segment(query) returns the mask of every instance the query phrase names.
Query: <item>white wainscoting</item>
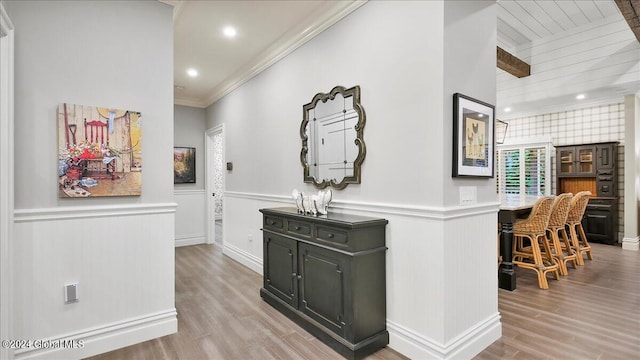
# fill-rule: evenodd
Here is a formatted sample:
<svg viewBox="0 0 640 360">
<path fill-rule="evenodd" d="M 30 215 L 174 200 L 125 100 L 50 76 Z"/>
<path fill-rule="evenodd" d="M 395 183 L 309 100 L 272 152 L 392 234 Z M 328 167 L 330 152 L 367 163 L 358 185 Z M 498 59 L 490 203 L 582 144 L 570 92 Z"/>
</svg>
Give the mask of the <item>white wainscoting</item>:
<svg viewBox="0 0 640 360">
<path fill-rule="evenodd" d="M 205 224 L 206 204 L 205 189 L 198 189 L 194 190 L 174 190 L 174 198 L 178 205 L 176 213 L 175 247 L 199 244 L 206 243 L 206 229 Z"/>
<path fill-rule="evenodd" d="M 497 247 L 496 234 L 498 203 L 479 204 L 474 206 L 444 208 L 393 204 L 335 201 L 330 205 L 330 211 L 385 218 L 390 221 L 386 228 L 387 260 L 387 319 L 390 336 L 390 347 L 412 358 L 437 358 L 441 359 L 470 358 L 501 336 L 501 325 L 497 305 Z M 267 207 L 295 206 L 289 196 L 244 193 L 226 191 L 225 196 L 225 242 L 223 253 L 261 274 L 262 253 L 261 214 L 258 210 Z"/>
<path fill-rule="evenodd" d="M 177 319 L 174 301 L 174 239 L 175 203 L 110 206 L 63 207 L 57 208 L 16 210 L 12 254 L 14 261 L 14 338 L 19 339 L 82 340 L 85 347 L 73 349 L 28 349 L 15 352 L 15 359 L 40 358 L 82 358 L 173 333 L 177 331 Z M 79 302 L 64 304 L 64 284 L 78 282 Z"/>
</svg>

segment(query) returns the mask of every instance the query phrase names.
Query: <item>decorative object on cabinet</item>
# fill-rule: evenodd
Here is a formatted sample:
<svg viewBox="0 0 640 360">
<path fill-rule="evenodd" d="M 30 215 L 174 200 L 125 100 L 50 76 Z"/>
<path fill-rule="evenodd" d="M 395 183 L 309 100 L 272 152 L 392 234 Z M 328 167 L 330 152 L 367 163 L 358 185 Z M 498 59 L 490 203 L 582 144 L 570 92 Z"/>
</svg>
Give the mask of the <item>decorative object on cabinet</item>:
<svg viewBox="0 0 640 360">
<path fill-rule="evenodd" d="M 58 106 L 57 115 L 58 150 L 58 173 L 59 197 L 64 198 L 116 196 L 137 196 L 141 194 L 142 175 L 141 130 L 141 116 L 139 112 L 100 107 L 78 105 L 63 103 Z"/>
<path fill-rule="evenodd" d="M 174 184 L 185 183 L 196 183 L 196 148 L 192 147 L 174 147 Z"/>
<path fill-rule="evenodd" d="M 348 359 L 360 359 L 388 344 L 389 337 L 386 327 L 386 307 L 385 230 L 388 220 L 343 214 L 330 214 L 325 217 L 307 217 L 299 214 L 295 208 L 260 209 L 263 216 L 263 287 L 260 291 L 261 298 Z"/>
<path fill-rule="evenodd" d="M 296 204 L 299 214 L 324 215 L 328 214 L 328 207 L 332 199 L 332 193 L 331 189 L 321 190 L 315 195 L 305 195 L 296 189 L 292 190 L 292 197 Z"/>
<path fill-rule="evenodd" d="M 453 104 L 454 123 L 453 128 L 453 162 L 452 177 L 485 177 L 492 178 L 494 174 L 494 156 L 495 106 L 455 92 Z"/>
<path fill-rule="evenodd" d="M 589 241 L 600 242 L 610 244 L 618 244 L 618 219 L 617 142 L 608 142 L 562 146 L 556 147 L 556 153 L 557 193 L 588 191 L 592 193 L 582 220 L 582 225 Z"/>
<path fill-rule="evenodd" d="M 300 155 L 304 181 L 313 183 L 317 188 L 322 189 L 331 186 L 337 189 L 343 189 L 350 183 L 359 184 L 361 180 L 361 165 L 365 159 L 366 149 L 363 137 L 363 131 L 366 120 L 366 115 L 360 100 L 360 86 L 355 86 L 348 89 L 341 86 L 336 86 L 328 93 L 319 93 L 314 96 L 311 102 L 303 106 L 303 118 L 300 129 L 300 134 L 302 141 L 302 149 Z"/>
</svg>

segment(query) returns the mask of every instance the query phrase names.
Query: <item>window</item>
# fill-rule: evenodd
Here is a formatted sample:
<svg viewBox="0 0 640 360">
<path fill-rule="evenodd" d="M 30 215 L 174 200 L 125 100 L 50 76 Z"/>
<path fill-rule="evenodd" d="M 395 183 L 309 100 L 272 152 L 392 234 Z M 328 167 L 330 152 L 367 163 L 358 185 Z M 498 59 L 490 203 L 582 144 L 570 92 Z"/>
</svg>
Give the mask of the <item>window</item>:
<svg viewBox="0 0 640 360">
<path fill-rule="evenodd" d="M 499 194 L 510 194 L 531 195 L 538 196 L 551 194 L 550 166 L 551 143 L 543 143 L 512 145 L 499 145 L 497 152 L 498 165 L 497 174 L 497 186 Z"/>
</svg>

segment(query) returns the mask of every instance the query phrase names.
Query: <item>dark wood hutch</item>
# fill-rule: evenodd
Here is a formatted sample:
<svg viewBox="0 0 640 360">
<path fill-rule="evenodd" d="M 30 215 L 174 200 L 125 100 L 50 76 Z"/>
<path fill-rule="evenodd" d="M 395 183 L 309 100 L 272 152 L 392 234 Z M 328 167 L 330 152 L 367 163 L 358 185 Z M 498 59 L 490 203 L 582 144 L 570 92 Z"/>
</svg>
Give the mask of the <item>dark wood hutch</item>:
<svg viewBox="0 0 640 360">
<path fill-rule="evenodd" d="M 617 142 L 598 143 L 564 146 L 556 147 L 556 156 L 557 194 L 569 192 L 574 193 L 581 191 L 589 191 L 593 194 L 586 209 L 583 219 L 583 226 L 589 241 L 600 242 L 610 244 L 618 244 L 618 205 L 617 172 Z"/>
</svg>

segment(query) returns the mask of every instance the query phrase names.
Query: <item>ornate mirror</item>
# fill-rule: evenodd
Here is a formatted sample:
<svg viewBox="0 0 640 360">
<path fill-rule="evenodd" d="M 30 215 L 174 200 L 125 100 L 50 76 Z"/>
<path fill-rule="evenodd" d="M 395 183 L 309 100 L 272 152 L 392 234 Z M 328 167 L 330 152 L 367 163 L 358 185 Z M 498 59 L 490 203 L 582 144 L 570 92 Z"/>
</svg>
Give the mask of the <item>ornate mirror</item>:
<svg viewBox="0 0 640 360">
<path fill-rule="evenodd" d="M 300 130 L 302 142 L 302 148 L 300 158 L 304 171 L 304 181 L 313 183 L 317 188 L 322 189 L 331 186 L 337 189 L 343 189 L 350 183 L 361 183 L 361 165 L 365 157 L 366 149 L 363 137 L 363 130 L 366 118 L 365 112 L 360 103 L 360 86 L 355 86 L 346 90 L 343 86 L 336 86 L 328 93 L 319 93 L 314 96 L 311 102 L 303 106 L 303 119 Z"/>
</svg>

